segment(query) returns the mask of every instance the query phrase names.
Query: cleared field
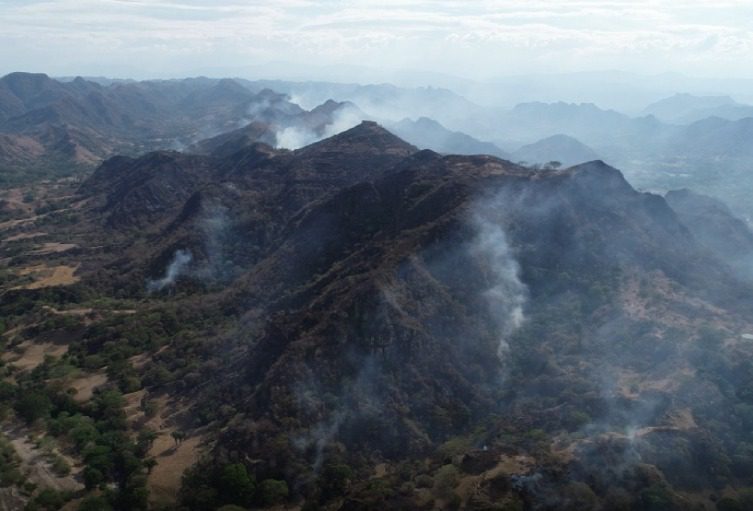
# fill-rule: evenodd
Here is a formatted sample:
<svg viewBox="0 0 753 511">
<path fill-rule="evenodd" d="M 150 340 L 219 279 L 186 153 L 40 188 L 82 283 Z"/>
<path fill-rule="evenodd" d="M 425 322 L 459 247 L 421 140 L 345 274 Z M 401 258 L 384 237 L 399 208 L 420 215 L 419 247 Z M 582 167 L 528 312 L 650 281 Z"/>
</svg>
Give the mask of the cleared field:
<svg viewBox="0 0 753 511">
<path fill-rule="evenodd" d="M 79 279 L 75 274 L 80 265 L 72 266 L 62 265 L 51 267 L 44 265 L 35 266 L 24 268 L 18 271 L 18 275 L 23 276 L 30 276 L 36 280 L 26 285 L 16 287 L 16 289 L 37 289 L 49 287 L 70 285 L 76 283 Z"/>
</svg>

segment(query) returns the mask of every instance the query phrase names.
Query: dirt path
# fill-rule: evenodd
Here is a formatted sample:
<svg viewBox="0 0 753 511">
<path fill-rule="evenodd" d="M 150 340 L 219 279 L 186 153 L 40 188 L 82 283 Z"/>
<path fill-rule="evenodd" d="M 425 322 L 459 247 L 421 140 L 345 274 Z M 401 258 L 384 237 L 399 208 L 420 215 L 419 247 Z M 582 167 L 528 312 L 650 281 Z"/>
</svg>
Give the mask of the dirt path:
<svg viewBox="0 0 753 511">
<path fill-rule="evenodd" d="M 50 488 L 62 491 L 77 491 L 83 489 L 83 484 L 75 478 L 79 470 L 73 467 L 72 460 L 66 459 L 72 466 L 72 471 L 70 475 L 62 477 L 55 474 L 43 451 L 39 449 L 27 439 L 28 430 L 18 425 L 4 424 L 1 431 L 6 436 L 21 460 L 21 471 L 26 473 L 29 480 L 42 488 Z"/>
</svg>

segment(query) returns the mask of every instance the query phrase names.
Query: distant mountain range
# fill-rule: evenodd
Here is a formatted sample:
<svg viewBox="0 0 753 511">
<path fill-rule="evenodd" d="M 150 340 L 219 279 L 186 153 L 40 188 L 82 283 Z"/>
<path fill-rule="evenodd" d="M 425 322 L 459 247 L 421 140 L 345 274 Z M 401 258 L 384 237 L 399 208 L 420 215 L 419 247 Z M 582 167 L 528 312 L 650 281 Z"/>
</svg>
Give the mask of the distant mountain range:
<svg viewBox="0 0 753 511">
<path fill-rule="evenodd" d="M 728 96 L 705 96 L 701 97 L 688 94 L 678 94 L 647 106 L 643 113 L 654 116 L 665 122 L 685 125 L 711 118 L 719 118 L 734 121 L 753 116 L 753 106 L 738 103 Z"/>
<path fill-rule="evenodd" d="M 629 180 L 641 189 L 664 190 L 687 187 L 725 199 L 737 214 L 753 220 L 753 209 L 739 185 L 750 181 L 747 171 L 753 163 L 750 145 L 752 109 L 725 96 L 699 96 L 679 94 L 649 105 L 638 118 L 589 103 L 522 103 L 511 109 L 482 107 L 447 89 L 305 82 L 195 78 L 181 80 L 137 81 L 72 79 L 61 82 L 40 74 L 15 73 L 0 79 L 0 180 L 17 183 L 27 178 L 88 172 L 105 158 L 117 154 L 136 156 L 150 150 L 169 149 L 210 153 L 225 145 L 223 151 L 257 142 L 294 149 L 349 128 L 366 119 L 376 120 L 418 147 L 445 153 L 485 154 L 534 164 L 557 160 L 567 166 L 599 157 L 623 169 Z"/>
<path fill-rule="evenodd" d="M 437 122 L 426 117 L 421 117 L 416 120 L 404 119 L 399 122 L 388 124 L 387 128 L 402 138 L 421 148 L 430 149 L 441 153 L 458 154 L 489 154 L 505 159 L 511 159 L 510 155 L 491 142 L 483 142 L 461 132 L 450 131 Z"/>
<path fill-rule="evenodd" d="M 544 164 L 549 162 L 556 161 L 565 166 L 569 166 L 594 160 L 601 158 L 591 149 L 574 138 L 566 135 L 555 135 L 541 140 L 532 144 L 525 145 L 512 153 L 513 160 L 519 162 L 525 162 L 533 164 Z"/>
<path fill-rule="evenodd" d="M 57 175 L 90 166 L 113 154 L 137 155 L 152 149 L 180 149 L 204 139 L 241 128 L 253 121 L 269 125 L 266 141 L 273 142 L 269 136 L 287 128 L 309 131 L 323 135 L 324 125 L 332 123 L 336 110 L 345 105 L 338 103 L 326 103 L 309 112 L 289 100 L 288 96 L 266 89 L 254 91 L 234 80 L 197 78 L 193 79 L 143 82 L 117 81 L 104 85 L 79 78 L 66 82 L 54 80 L 43 74 L 13 73 L 0 79 L 0 172 L 3 180 L 22 179 L 23 175 L 52 171 Z"/>
</svg>

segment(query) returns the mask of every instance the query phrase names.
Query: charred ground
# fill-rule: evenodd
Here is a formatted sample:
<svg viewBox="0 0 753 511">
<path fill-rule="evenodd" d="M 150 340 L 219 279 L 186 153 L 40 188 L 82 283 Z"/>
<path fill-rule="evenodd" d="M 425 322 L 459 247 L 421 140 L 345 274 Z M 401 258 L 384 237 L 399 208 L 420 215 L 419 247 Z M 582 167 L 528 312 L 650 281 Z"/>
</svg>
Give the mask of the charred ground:
<svg viewBox="0 0 753 511">
<path fill-rule="evenodd" d="M 89 473 L 88 489 L 113 480 L 118 487 L 104 496 L 121 509 L 144 507 L 149 487 L 152 505 L 206 510 L 230 503 L 247 507 L 297 503 L 309 509 L 707 509 L 746 502 L 753 472 L 751 441 L 751 287 L 738 262 L 719 249 L 720 240 L 749 251 L 749 231 L 722 208 L 688 195 L 659 196 L 635 191 L 617 170 L 597 161 L 562 170 L 533 171 L 490 156 L 449 156 L 418 150 L 371 122 L 295 151 L 277 150 L 240 133 L 201 145 L 201 156 L 167 151 L 109 159 L 68 196 L 60 189 L 44 214 L 4 226 L 7 263 L 2 299 L 6 346 L 25 356 L 29 340 L 65 346 L 65 353 L 24 370 L 14 356 L 6 357 L 7 408 L 68 449 Z M 67 429 L 72 417 L 89 418 L 101 436 L 116 431 L 122 445 L 93 436 L 115 460 L 107 464 Z M 182 471 L 192 461 L 179 494 L 165 491 L 160 471 L 146 477 L 151 460 Z M 52 267 L 75 268 L 71 282 L 33 286 Z M 177 433 L 175 450 L 154 450 L 150 432 Z M 66 392 L 99 375 L 106 380 L 90 398 Z M 49 402 L 39 414 L 29 412 L 22 396 L 32 390 Z M 75 245 L 58 252 L 39 254 L 40 242 Z"/>
</svg>

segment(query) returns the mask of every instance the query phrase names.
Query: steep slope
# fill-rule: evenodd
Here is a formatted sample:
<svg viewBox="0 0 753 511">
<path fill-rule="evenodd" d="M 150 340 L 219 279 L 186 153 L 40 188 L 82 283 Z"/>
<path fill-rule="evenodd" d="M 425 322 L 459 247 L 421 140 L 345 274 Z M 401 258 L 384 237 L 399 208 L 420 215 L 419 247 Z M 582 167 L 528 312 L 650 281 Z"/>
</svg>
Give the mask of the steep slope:
<svg viewBox="0 0 753 511">
<path fill-rule="evenodd" d="M 276 133 L 272 126 L 262 122 L 254 121 L 241 128 L 200 141 L 188 148 L 187 152 L 201 154 L 209 154 L 221 157 L 226 157 L 246 147 L 260 142 L 272 146 L 276 145 Z"/>
<path fill-rule="evenodd" d="M 251 191 L 257 186 L 265 190 L 266 196 L 258 200 L 271 201 L 270 207 L 280 207 L 283 203 L 287 216 L 308 203 L 334 190 L 363 180 L 374 179 L 402 159 L 414 153 L 416 149 L 372 122 L 364 122 L 358 126 L 340 134 L 297 151 L 274 150 L 270 147 L 259 144 L 235 147 L 231 150 L 219 144 L 220 151 L 209 156 L 196 156 L 173 152 L 151 153 L 137 159 L 116 157 L 104 163 L 81 187 L 81 192 L 89 195 L 112 227 L 131 225 L 143 227 L 153 222 L 174 221 L 189 196 L 211 182 L 226 180 Z"/>
<path fill-rule="evenodd" d="M 668 192 L 665 197 L 668 203 L 700 243 L 709 250 L 715 253 L 719 259 L 728 263 L 737 269 L 744 278 L 750 279 L 753 275 L 751 271 L 751 262 L 753 262 L 753 233 L 745 222 L 734 216 L 727 206 L 717 199 L 697 194 L 685 189 Z"/>
<path fill-rule="evenodd" d="M 145 422 L 175 433 L 175 449 L 155 458 L 166 465 L 199 443 L 207 456 L 185 476 L 180 505 L 190 509 L 215 509 L 227 503 L 247 507 L 287 504 L 338 509 L 490 509 L 501 506 L 529 509 L 648 509 L 657 500 L 670 509 L 691 509 L 694 502 L 710 507 L 713 488 L 748 485 L 753 457 L 747 449 L 752 345 L 741 335 L 753 332 L 751 288 L 692 232 L 679 205 L 676 212 L 663 197 L 634 190 L 617 170 L 597 160 L 562 170 L 535 171 L 489 156 L 442 155 L 413 147 L 372 121 L 293 152 L 256 143 L 222 155 L 195 156 L 161 151 L 138 158 L 116 157 L 105 162 L 62 210 L 36 220 L 34 227 L 82 248 L 50 255 L 15 252 L 19 269 L 4 286 L 2 308 L 18 351 L 29 328 L 48 339 L 65 338 L 68 365 L 108 375 L 102 389 L 121 389 L 129 403 L 157 403 L 157 422 L 136 411 L 124 428 L 135 433 Z M 99 418 L 104 392 L 92 394 L 93 406 L 78 409 L 55 394 L 61 368 L 37 370 L 52 393 L 49 421 L 67 420 L 72 410 Z M 76 269 L 77 282 L 49 289 L 27 280 L 41 260 Z M 131 498 L 141 479 L 105 470 L 102 480 L 116 483 L 118 499 Z M 90 310 L 78 319 L 44 322 L 47 306 L 56 311 Z M 7 237 L 26 233 L 23 225 L 11 225 Z M 100 457 L 88 457 L 86 466 L 101 467 Z"/>
</svg>

